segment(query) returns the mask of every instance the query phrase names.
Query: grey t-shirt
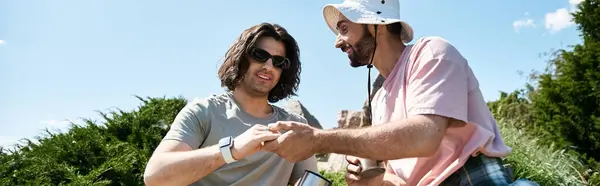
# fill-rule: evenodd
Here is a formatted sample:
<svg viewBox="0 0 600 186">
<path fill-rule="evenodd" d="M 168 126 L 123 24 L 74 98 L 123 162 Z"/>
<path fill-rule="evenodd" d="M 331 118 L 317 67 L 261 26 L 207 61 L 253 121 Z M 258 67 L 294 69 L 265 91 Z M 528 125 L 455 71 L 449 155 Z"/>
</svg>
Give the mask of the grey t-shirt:
<svg viewBox="0 0 600 186">
<path fill-rule="evenodd" d="M 207 147 L 218 144 L 219 140 L 224 137 L 229 136 L 235 137 L 241 134 L 256 124 L 266 125 L 278 121 L 295 121 L 306 123 L 306 119 L 299 115 L 292 113 L 273 105 L 274 111 L 269 118 L 256 118 L 251 116 L 240 108 L 230 92 L 221 94 L 202 99 L 196 99 L 192 102 L 186 105 L 178 114 L 163 140 L 175 140 L 183 142 L 189 145 L 194 149 Z M 286 186 L 290 180 L 295 180 L 299 178 L 303 175 L 305 170 L 317 172 L 317 164 L 315 156 L 303 161 L 296 163 L 292 163 L 271 152 L 259 151 L 259 152 L 239 160 L 230 164 L 225 164 L 205 177 L 192 184 L 199 186 L 218 186 L 231 185 L 250 186 L 254 185 L 269 186 Z"/>
</svg>

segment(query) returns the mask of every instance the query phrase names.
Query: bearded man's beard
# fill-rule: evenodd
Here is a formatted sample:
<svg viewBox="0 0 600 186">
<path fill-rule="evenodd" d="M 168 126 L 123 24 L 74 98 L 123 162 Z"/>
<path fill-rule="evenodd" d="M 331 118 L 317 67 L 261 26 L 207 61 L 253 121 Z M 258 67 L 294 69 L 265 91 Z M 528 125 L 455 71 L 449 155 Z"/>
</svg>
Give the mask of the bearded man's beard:
<svg viewBox="0 0 600 186">
<path fill-rule="evenodd" d="M 369 64 L 371 56 L 373 55 L 375 44 L 375 38 L 369 33 L 367 29 L 365 29 L 365 33 L 361 39 L 351 48 L 355 51 L 353 51 L 351 56 L 349 56 L 350 60 L 350 65 L 355 68 L 358 67 L 364 66 Z"/>
</svg>

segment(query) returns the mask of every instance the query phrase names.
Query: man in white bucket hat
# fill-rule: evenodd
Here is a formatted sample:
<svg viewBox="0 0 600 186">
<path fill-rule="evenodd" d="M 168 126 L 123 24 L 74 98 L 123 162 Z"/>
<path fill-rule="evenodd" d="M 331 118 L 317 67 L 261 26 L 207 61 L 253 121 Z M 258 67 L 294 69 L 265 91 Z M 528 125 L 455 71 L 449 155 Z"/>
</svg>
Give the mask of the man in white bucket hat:
<svg viewBox="0 0 600 186">
<path fill-rule="evenodd" d="M 264 149 L 274 152 L 292 162 L 304 160 L 315 153 L 331 153 L 346 154 L 348 163 L 346 178 L 349 185 L 508 185 L 513 182 L 510 170 L 505 169 L 501 158 L 509 155 L 511 148 L 504 144 L 501 135 L 478 86 L 478 82 L 466 60 L 455 47 L 441 37 L 422 37 L 413 44 L 406 44 L 413 40 L 413 30 L 410 25 L 400 19 L 398 0 L 347 0 L 340 4 L 326 5 L 323 9 L 324 20 L 337 37 L 334 45 L 348 55 L 352 67 L 368 66 L 369 70 L 374 66 L 386 80 L 372 98 L 372 128 L 320 130 L 299 122 L 280 122 L 270 125 L 273 129 L 290 130 L 273 141 L 265 143 Z M 356 157 L 361 157 L 373 160 L 383 160 L 386 168 L 385 174 L 370 178 L 362 178 L 357 174 L 362 168 Z"/>
</svg>

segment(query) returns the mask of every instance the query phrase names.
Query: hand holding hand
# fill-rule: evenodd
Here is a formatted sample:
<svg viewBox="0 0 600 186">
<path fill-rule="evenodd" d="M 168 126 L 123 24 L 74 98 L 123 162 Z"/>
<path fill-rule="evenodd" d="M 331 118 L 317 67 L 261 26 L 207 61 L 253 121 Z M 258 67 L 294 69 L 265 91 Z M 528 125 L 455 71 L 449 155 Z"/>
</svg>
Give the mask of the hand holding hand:
<svg viewBox="0 0 600 186">
<path fill-rule="evenodd" d="M 274 124 L 270 124 L 269 127 L 273 130 L 288 130 L 284 133 L 275 140 L 267 142 L 265 142 L 263 149 L 267 151 L 273 152 L 277 154 L 287 160 L 294 163 L 305 160 L 312 156 L 318 151 L 317 147 L 318 143 L 316 143 L 316 135 L 320 130 L 311 126 L 307 124 L 291 121 L 279 121 Z"/>
<path fill-rule="evenodd" d="M 250 155 L 254 154 L 260 150 L 263 142 L 273 140 L 280 136 L 280 133 L 276 130 L 271 130 L 266 126 L 257 124 L 253 126 L 249 129 L 240 135 L 235 138 L 232 148 L 232 155 L 234 159 L 238 160 Z"/>
</svg>

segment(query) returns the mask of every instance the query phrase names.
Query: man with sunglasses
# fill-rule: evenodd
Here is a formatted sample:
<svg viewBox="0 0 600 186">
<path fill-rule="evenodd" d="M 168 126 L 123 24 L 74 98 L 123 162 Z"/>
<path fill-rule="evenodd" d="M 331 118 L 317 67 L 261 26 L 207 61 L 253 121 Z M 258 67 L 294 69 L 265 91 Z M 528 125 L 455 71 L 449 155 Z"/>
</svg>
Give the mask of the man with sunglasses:
<svg viewBox="0 0 600 186">
<path fill-rule="evenodd" d="M 274 141 L 265 143 L 265 150 L 272 151 L 291 161 L 301 161 L 315 153 L 331 153 L 346 154 L 348 163 L 346 178 L 348 185 L 508 185 L 513 183 L 510 171 L 505 169 L 501 158 L 509 155 L 511 148 L 505 145 L 495 120 L 490 112 L 479 88 L 478 82 L 467 61 L 455 47 L 441 37 L 424 37 L 409 45 L 413 38 L 413 30 L 408 24 L 400 19 L 398 0 L 346 0 L 340 4 L 331 4 L 324 7 L 323 16 L 329 28 L 337 35 L 335 46 L 348 55 L 352 67 L 368 66 L 369 70 L 374 66 L 385 79 L 381 88 L 370 99 L 373 126 L 356 129 L 344 129 L 320 130 L 298 122 L 280 122 L 270 126 L 280 130 L 289 130 Z M 379 176 L 369 177 L 361 177 L 362 167 L 358 157 L 384 161 L 385 172 Z"/>
<path fill-rule="evenodd" d="M 273 153 L 262 151 L 263 142 L 276 139 L 281 133 L 267 128 L 267 124 L 283 120 L 287 120 L 307 123 L 305 118 L 271 104 L 288 97 L 295 95 L 299 82 L 300 71 L 299 50 L 295 39 L 282 27 L 276 24 L 262 23 L 245 30 L 225 54 L 224 61 L 218 72 L 221 85 L 229 90 L 222 94 L 195 100 L 187 105 L 179 112 L 166 135 L 156 149 L 149 161 L 144 174 L 144 180 L 147 185 L 236 185 L 242 186 L 255 185 L 283 185 L 294 184 L 303 174 L 305 170 L 317 171 L 316 159 L 314 155 L 302 161 L 291 163 Z"/>
</svg>

